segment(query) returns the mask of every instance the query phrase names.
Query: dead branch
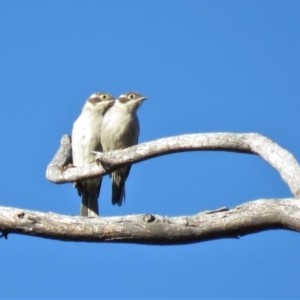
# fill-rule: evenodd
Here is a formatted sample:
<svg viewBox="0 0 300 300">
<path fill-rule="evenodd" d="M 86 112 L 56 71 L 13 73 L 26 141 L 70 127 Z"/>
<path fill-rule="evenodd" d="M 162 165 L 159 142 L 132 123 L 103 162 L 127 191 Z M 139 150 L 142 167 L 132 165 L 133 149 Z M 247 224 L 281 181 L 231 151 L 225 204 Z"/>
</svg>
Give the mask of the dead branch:
<svg viewBox="0 0 300 300">
<path fill-rule="evenodd" d="M 278 171 L 283 179 L 287 184 L 293 194 L 296 198 L 300 198 L 300 167 L 294 156 L 271 140 L 259 134 L 255 133 L 238 134 L 236 133 L 207 133 L 203 134 L 189 134 L 160 139 L 142 144 L 122 150 L 114 151 L 106 153 L 96 153 L 94 158 L 102 163 L 96 164 L 97 163 L 78 168 L 70 168 L 62 171 L 65 162 L 70 160 L 71 146 L 70 137 L 67 136 L 62 138 L 61 146 L 53 159 L 47 168 L 46 175 L 47 179 L 55 183 L 73 182 L 77 180 L 104 175 L 111 171 L 129 163 L 136 163 L 141 161 L 159 156 L 178 152 L 191 151 L 223 151 L 238 152 L 258 155 L 266 161 Z"/>
<path fill-rule="evenodd" d="M 263 199 L 245 203 L 231 209 L 224 208 L 214 211 L 206 211 L 192 216 L 166 217 L 150 214 L 119 217 L 109 217 L 89 218 L 77 216 L 64 216 L 51 213 L 45 213 L 28 211 L 12 208 L 0 207 L 0 229 L 5 237 L 9 232 L 67 241 L 106 242 L 115 242 L 166 245 L 183 244 L 192 243 L 222 238 L 237 238 L 244 235 L 271 229 L 284 229 L 300 231 L 300 203 L 296 198 L 291 199 Z M 62 137 L 60 148 L 47 168 L 46 176 L 51 182 L 58 183 L 71 182 L 92 177 L 104 175 L 124 165 L 135 163 L 158 156 L 177 152 L 190 151 L 225 151 L 238 152 L 258 155 L 276 169 L 287 184 L 295 197 L 300 197 L 300 167 L 294 156 L 269 139 L 259 134 L 251 133 L 246 134 L 224 133 L 209 133 L 205 134 L 190 134 L 160 139 L 122 150 L 105 153 L 95 153 L 95 163 L 79 168 L 65 168 L 72 160 L 71 138 L 67 135 Z"/>
<path fill-rule="evenodd" d="M 0 207 L 0 229 L 3 236 L 13 233 L 66 241 L 108 242 L 136 243 L 141 244 L 164 245 L 186 244 L 224 238 L 237 238 L 249 234 L 272 229 L 286 229 L 300 232 L 300 201 L 293 199 L 261 199 L 240 205 L 231 209 L 222 208 L 214 211 L 205 211 L 192 216 L 166 217 L 148 214 L 144 215 L 135 215 L 120 217 L 107 217 L 89 218 L 77 216 L 67 216 L 50 213 L 44 213 L 6 207 Z"/>
</svg>

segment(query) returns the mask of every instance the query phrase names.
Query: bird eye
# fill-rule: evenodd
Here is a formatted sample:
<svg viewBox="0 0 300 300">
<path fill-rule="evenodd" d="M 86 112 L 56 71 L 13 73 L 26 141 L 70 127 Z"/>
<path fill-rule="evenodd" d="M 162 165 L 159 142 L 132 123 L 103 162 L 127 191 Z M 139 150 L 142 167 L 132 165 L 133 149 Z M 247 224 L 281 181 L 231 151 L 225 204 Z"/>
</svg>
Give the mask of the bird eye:
<svg viewBox="0 0 300 300">
<path fill-rule="evenodd" d="M 130 99 L 134 99 L 135 97 L 135 95 L 133 94 L 131 94 L 127 97 Z"/>
<path fill-rule="evenodd" d="M 109 97 L 105 94 L 104 94 L 100 96 L 102 97 L 101 98 L 104 100 L 105 100 Z"/>
</svg>

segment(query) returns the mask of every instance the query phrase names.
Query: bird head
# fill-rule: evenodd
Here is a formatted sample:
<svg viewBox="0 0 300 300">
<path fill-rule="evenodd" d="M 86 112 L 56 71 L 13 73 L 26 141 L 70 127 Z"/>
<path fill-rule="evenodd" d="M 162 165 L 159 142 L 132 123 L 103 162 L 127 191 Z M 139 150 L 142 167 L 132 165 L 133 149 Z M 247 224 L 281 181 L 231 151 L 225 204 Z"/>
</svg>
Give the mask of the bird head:
<svg viewBox="0 0 300 300">
<path fill-rule="evenodd" d="M 100 111 L 104 113 L 114 104 L 115 100 L 115 99 L 111 94 L 103 92 L 98 92 L 91 95 L 86 102 L 83 109 L 94 110 Z"/>
<path fill-rule="evenodd" d="M 133 112 L 137 110 L 140 106 L 143 101 L 147 99 L 148 98 L 144 96 L 139 93 L 135 92 L 129 92 L 121 95 L 117 98 L 116 103 L 117 106 L 126 107 L 126 108 L 129 112 Z"/>
</svg>

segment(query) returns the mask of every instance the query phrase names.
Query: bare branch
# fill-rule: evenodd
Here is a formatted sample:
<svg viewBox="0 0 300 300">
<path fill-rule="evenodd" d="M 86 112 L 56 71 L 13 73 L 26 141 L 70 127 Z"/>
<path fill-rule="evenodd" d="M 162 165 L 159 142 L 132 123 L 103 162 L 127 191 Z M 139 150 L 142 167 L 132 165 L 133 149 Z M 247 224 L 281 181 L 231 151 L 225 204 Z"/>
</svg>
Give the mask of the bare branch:
<svg viewBox="0 0 300 300">
<path fill-rule="evenodd" d="M 50 213 L 44 213 L 5 207 L 0 207 L 0 226 L 3 236 L 13 233 L 66 241 L 107 242 L 116 242 L 146 244 L 163 245 L 185 244 L 223 238 L 234 238 L 253 233 L 273 229 L 288 229 L 300 232 L 300 201 L 293 199 L 263 199 L 243 204 L 231 209 L 222 208 L 215 211 L 205 211 L 193 216 L 171 217 L 166 217 L 155 215 L 135 215 L 120 217 L 108 217 L 90 218 L 75 216 L 66 216 Z"/>
<path fill-rule="evenodd" d="M 55 155 L 47 167 L 46 172 L 46 178 L 52 181 L 51 178 L 59 178 L 61 175 L 64 167 L 73 163 L 72 155 L 72 151 L 71 138 L 68 134 L 62 136 L 60 143 L 60 147 Z"/>
<path fill-rule="evenodd" d="M 266 161 L 278 171 L 283 179 L 287 184 L 295 197 L 300 198 L 300 166 L 292 154 L 279 146 L 271 140 L 259 134 L 253 133 L 242 134 L 230 133 L 207 133 L 205 134 L 189 134 L 160 139 L 142 144 L 122 150 L 105 153 L 97 153 L 94 158 L 101 161 L 102 165 L 92 164 L 78 168 L 70 168 L 63 172 L 58 167 L 59 164 L 51 162 L 47 169 L 46 175 L 47 179 L 55 183 L 71 182 L 92 177 L 104 175 L 111 171 L 129 163 L 135 163 L 158 156 L 179 152 L 190 151 L 222 151 L 239 152 L 258 155 Z M 58 152 L 64 153 L 69 152 L 60 150 L 67 146 L 62 145 Z M 60 157 L 57 152 L 56 157 Z M 105 166 L 106 170 L 101 166 Z"/>
</svg>

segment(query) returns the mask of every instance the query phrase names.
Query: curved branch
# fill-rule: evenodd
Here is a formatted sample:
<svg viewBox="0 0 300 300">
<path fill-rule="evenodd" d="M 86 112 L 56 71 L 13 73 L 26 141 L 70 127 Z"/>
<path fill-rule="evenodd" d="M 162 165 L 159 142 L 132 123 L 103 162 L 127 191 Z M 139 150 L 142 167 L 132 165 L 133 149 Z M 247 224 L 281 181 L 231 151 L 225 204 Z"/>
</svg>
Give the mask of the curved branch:
<svg viewBox="0 0 300 300">
<path fill-rule="evenodd" d="M 72 155 L 72 151 L 71 138 L 70 136 L 66 134 L 67 135 L 63 135 L 60 142 L 60 146 L 57 152 L 51 161 L 48 165 L 46 171 L 46 178 L 52 182 L 56 182 L 55 178 L 60 178 L 63 170 L 63 167 L 65 167 L 72 164 L 73 162 Z"/>
<path fill-rule="evenodd" d="M 230 133 L 207 133 L 203 134 L 189 134 L 160 139 L 142 144 L 122 150 L 114 151 L 106 153 L 96 153 L 94 158 L 102 164 L 92 164 L 78 168 L 70 168 L 62 172 L 61 167 L 55 160 L 64 161 L 60 156 L 70 152 L 71 146 L 67 144 L 62 144 L 55 157 L 47 168 L 46 175 L 47 179 L 55 183 L 73 182 L 77 180 L 104 175 L 114 170 L 123 165 L 135 163 L 158 156 L 172 153 L 188 151 L 222 151 L 239 152 L 258 155 L 266 161 L 278 171 L 283 179 L 287 184 L 295 197 L 300 198 L 300 167 L 294 156 L 271 140 L 259 134 L 253 133 L 242 134 Z M 103 169 L 102 165 L 106 166 Z"/>
<path fill-rule="evenodd" d="M 135 215 L 120 217 L 90 218 L 75 216 L 66 216 L 50 213 L 44 213 L 5 207 L 0 207 L 0 229 L 5 237 L 10 233 L 14 233 L 67 241 L 106 242 L 116 242 L 161 245 L 169 245 L 193 243 L 222 238 L 234 238 L 253 233 L 273 229 L 288 229 L 300 232 L 300 201 L 293 199 L 263 199 L 243 204 L 231 209 L 224 208 L 214 211 L 205 211 L 193 216 L 175 217 L 166 217 L 155 215 Z"/>
</svg>

